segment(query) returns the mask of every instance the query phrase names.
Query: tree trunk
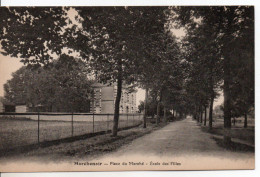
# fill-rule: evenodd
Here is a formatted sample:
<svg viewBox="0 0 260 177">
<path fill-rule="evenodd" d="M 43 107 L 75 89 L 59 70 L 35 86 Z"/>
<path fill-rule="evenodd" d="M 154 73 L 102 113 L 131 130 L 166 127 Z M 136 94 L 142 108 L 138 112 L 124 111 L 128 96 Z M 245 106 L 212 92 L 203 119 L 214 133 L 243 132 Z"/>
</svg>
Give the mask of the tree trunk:
<svg viewBox="0 0 260 177">
<path fill-rule="evenodd" d="M 196 121 L 197 119 L 197 115 L 196 114 L 197 110 L 197 106 L 195 104 L 195 109 L 194 110 L 196 111 L 193 112 L 193 116 Z"/>
<path fill-rule="evenodd" d="M 158 125 L 160 121 L 160 102 L 158 102 L 157 105 L 157 111 L 156 124 Z"/>
<path fill-rule="evenodd" d="M 143 128 L 146 128 L 146 121 L 148 109 L 147 109 L 148 95 L 148 88 L 146 88 L 145 91 L 145 96 L 144 109 L 143 124 Z"/>
<path fill-rule="evenodd" d="M 225 131 L 224 138 L 224 143 L 227 145 L 229 145 L 231 141 L 230 133 L 231 125 L 231 106 L 230 89 L 230 84 L 231 80 L 230 71 L 230 59 L 228 55 L 229 51 L 225 53 L 227 54 L 226 57 L 224 59 L 224 127 Z"/>
<path fill-rule="evenodd" d="M 207 106 L 205 106 L 205 111 L 204 122 L 204 126 L 206 126 L 207 114 Z"/>
<path fill-rule="evenodd" d="M 213 115 L 213 109 L 214 99 L 214 95 L 212 92 L 210 101 L 209 116 L 209 128 L 211 131 L 212 127 Z"/>
<path fill-rule="evenodd" d="M 197 116 L 197 122 L 201 121 L 200 120 L 200 106 L 199 108 L 196 112 L 196 116 L 197 114 L 196 118 Z"/>
<path fill-rule="evenodd" d="M 202 123 L 203 115 L 203 109 L 201 105 L 200 118 L 200 123 Z"/>
<path fill-rule="evenodd" d="M 165 124 L 167 121 L 167 117 L 166 112 L 167 110 L 165 106 L 164 107 L 164 120 Z"/>
<path fill-rule="evenodd" d="M 244 121 L 244 128 L 247 128 L 247 113 L 245 113 L 244 118 L 245 118 Z"/>
<path fill-rule="evenodd" d="M 112 136 L 117 136 L 118 129 L 119 113 L 120 104 L 122 89 L 122 68 L 121 59 L 119 59 L 118 68 L 118 73 L 117 88 L 117 92 L 115 104 L 114 117 L 113 125 Z"/>
<path fill-rule="evenodd" d="M 210 93 L 211 91 L 210 95 L 210 99 L 209 112 L 209 129 L 212 130 L 213 116 L 213 107 L 215 95 L 214 90 L 213 74 L 213 59 L 211 58 L 210 73 Z"/>
<path fill-rule="evenodd" d="M 53 107 L 52 103 L 51 103 L 48 111 L 51 112 L 53 112 Z"/>
<path fill-rule="evenodd" d="M 157 113 L 156 124 L 158 125 L 160 121 L 160 104 L 162 100 L 162 89 L 161 87 L 160 94 L 160 98 L 157 104 Z"/>
</svg>

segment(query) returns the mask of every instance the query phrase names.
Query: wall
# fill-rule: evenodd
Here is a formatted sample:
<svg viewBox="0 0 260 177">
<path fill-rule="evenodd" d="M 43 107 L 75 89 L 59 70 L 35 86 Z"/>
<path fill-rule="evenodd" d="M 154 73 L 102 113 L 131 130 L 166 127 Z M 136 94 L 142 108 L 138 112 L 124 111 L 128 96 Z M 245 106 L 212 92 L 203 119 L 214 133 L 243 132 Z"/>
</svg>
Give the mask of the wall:
<svg viewBox="0 0 260 177">
<path fill-rule="evenodd" d="M 15 106 L 15 112 L 19 113 L 23 113 L 27 112 L 27 108 L 26 105 L 17 105 L 19 106 Z"/>
</svg>

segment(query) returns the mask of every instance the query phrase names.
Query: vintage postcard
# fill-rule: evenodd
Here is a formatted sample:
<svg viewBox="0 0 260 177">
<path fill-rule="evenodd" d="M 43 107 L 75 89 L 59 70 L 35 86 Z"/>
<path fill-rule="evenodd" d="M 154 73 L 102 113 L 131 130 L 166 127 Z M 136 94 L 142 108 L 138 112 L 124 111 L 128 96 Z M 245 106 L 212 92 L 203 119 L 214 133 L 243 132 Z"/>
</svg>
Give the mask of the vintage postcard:
<svg viewBox="0 0 260 177">
<path fill-rule="evenodd" d="M 107 171 L 174 170 L 238 170 L 255 168 L 255 6 L 120 6 L 94 7 L 74 6 L 72 7 L 0 7 L 0 172 L 44 172 L 67 171 Z"/>
</svg>

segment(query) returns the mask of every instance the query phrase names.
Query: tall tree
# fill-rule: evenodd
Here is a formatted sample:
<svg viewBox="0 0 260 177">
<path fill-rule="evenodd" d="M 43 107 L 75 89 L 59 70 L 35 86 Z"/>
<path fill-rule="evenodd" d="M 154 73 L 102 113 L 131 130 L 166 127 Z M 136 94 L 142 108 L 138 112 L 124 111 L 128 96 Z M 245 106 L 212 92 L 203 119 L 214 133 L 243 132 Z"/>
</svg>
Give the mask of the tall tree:
<svg viewBox="0 0 260 177">
<path fill-rule="evenodd" d="M 232 45 L 237 47 L 233 49 L 231 61 L 232 65 L 231 73 L 232 79 L 232 83 L 230 88 L 231 90 L 232 112 L 236 112 L 236 116 L 244 116 L 245 118 L 244 123 L 244 127 L 247 128 L 247 115 L 254 107 L 254 22 L 253 13 L 254 13 L 253 9 L 248 9 L 247 11 L 249 18 L 243 21 L 242 25 L 246 28 L 242 28 L 239 35 L 231 44 Z"/>
<path fill-rule="evenodd" d="M 5 93 L 5 98 L 10 101 L 16 104 L 26 104 L 30 109 L 30 111 L 37 111 L 37 108 L 40 104 L 42 108 L 40 111 L 73 112 L 87 112 L 92 91 L 91 87 L 92 81 L 87 78 L 89 73 L 86 69 L 84 62 L 78 61 L 74 61 L 77 59 L 65 55 L 61 55 L 61 58 L 53 63 L 52 66 L 45 67 L 33 68 L 23 67 L 13 73 L 12 79 L 7 81 L 8 82 L 4 85 Z"/>
<path fill-rule="evenodd" d="M 147 56 L 142 52 L 146 50 L 145 43 L 148 35 L 152 43 L 155 39 L 151 40 L 151 36 L 163 32 L 164 27 L 163 16 L 163 8 L 159 7 L 134 7 L 108 7 L 104 8 L 98 7 L 96 8 L 76 8 L 77 11 L 80 17 L 78 21 L 83 26 L 79 30 L 75 30 L 73 36 L 70 30 L 68 33 L 74 43 L 70 42 L 70 47 L 79 52 L 83 59 L 86 59 L 94 70 L 98 80 L 105 83 L 112 83 L 116 82 L 117 88 L 117 93 L 115 105 L 114 123 L 113 130 L 113 136 L 117 136 L 117 131 L 119 115 L 119 108 L 122 88 L 122 84 L 133 84 L 141 70 L 140 63 L 141 65 Z M 81 45 L 84 40 L 86 45 Z"/>
</svg>

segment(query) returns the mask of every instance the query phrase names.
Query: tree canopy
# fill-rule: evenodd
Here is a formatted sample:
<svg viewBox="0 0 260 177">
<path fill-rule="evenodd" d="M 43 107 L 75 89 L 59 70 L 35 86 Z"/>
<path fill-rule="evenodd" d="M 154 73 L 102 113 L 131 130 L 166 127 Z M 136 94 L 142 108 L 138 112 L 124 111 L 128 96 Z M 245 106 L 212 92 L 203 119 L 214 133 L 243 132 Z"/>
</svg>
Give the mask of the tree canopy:
<svg viewBox="0 0 260 177">
<path fill-rule="evenodd" d="M 40 67 L 35 69 L 35 68 L 30 69 L 24 66 L 12 74 L 12 79 L 7 81 L 8 82 L 4 85 L 5 93 L 5 98 L 10 101 L 17 105 L 22 104 L 27 105 L 31 111 L 43 111 L 70 112 L 89 112 L 89 106 L 92 93 L 91 85 L 93 82 L 87 78 L 89 73 L 86 69 L 84 62 L 78 61 L 76 62 L 75 58 L 64 55 L 60 55 L 62 56 L 50 66 L 47 68 Z"/>
</svg>

